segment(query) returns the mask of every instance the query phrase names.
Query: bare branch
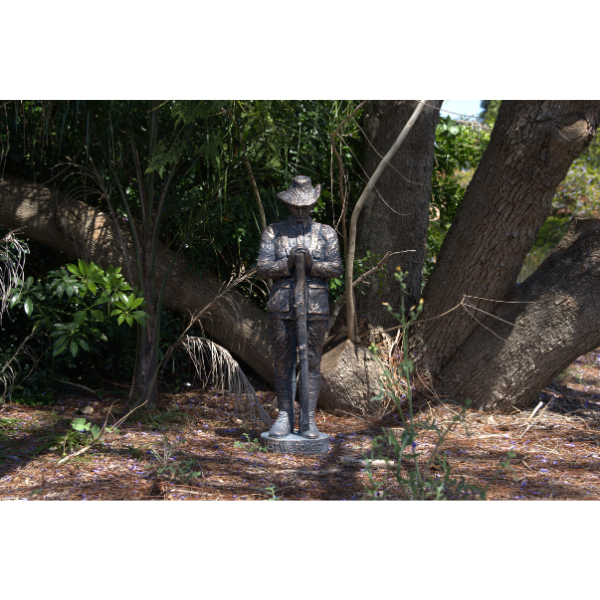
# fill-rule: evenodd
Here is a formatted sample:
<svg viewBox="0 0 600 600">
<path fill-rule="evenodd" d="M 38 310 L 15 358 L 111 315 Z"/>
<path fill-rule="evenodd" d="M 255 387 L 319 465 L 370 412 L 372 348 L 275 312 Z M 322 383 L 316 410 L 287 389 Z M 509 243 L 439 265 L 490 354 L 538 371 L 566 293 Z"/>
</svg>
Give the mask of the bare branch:
<svg viewBox="0 0 600 600">
<path fill-rule="evenodd" d="M 99 442 L 106 433 L 106 426 L 110 413 L 110 409 L 109 409 L 102 427 L 99 433 L 89 444 L 77 451 L 63 458 L 57 462 L 57 466 L 58 466 L 86 452 Z M 148 400 L 146 400 L 131 410 L 110 428 L 112 430 L 117 428 L 132 414 L 137 410 L 146 404 Z"/>
<path fill-rule="evenodd" d="M 54 381 L 62 384 L 78 388 L 90 393 L 95 394 L 93 395 L 98 396 L 98 392 L 88 387 L 81 384 L 74 383 L 56 378 L 54 378 Z"/>
</svg>

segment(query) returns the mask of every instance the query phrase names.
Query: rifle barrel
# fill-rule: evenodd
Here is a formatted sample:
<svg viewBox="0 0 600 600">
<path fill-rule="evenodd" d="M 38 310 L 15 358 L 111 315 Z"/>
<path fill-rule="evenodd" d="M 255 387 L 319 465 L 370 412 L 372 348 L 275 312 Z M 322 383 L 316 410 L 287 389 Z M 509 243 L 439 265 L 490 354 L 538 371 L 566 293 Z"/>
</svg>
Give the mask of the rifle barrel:
<svg viewBox="0 0 600 600">
<path fill-rule="evenodd" d="M 305 257 L 303 253 L 297 253 L 295 256 L 295 262 L 296 282 L 294 294 L 294 304 L 297 327 L 298 346 L 300 362 L 300 382 L 301 430 L 303 425 L 308 427 L 308 392 L 309 388 L 308 369 L 308 340 L 307 321 L 308 317 L 307 312 L 307 290 L 305 264 Z"/>
</svg>

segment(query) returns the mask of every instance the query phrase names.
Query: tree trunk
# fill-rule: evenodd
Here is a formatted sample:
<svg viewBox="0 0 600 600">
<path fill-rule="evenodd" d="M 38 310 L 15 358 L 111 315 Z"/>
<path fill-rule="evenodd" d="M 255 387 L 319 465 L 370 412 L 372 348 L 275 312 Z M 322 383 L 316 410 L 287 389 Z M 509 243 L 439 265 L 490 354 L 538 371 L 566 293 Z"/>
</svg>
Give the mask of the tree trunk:
<svg viewBox="0 0 600 600">
<path fill-rule="evenodd" d="M 25 236 L 88 262 L 92 261 L 104 267 L 110 264 L 123 267 L 124 276 L 132 284 L 137 284 L 137 268 L 131 256 L 133 245 L 125 226 L 117 229 L 109 216 L 83 203 L 41 185 L 8 176 L 0 186 L 0 224 L 12 229 L 26 226 Z M 267 314 L 239 294 L 233 293 L 213 309 L 202 322 L 206 332 L 220 344 L 239 357 L 273 386 L 274 373 Z M 342 367 L 330 369 L 331 359 L 324 355 L 323 390 L 319 398 L 320 409 L 331 410 L 341 407 L 348 412 L 367 412 L 373 408 L 367 401 L 378 391 L 377 381 L 365 349 L 357 349 L 355 365 L 346 355 Z M 163 298 L 163 305 L 187 317 L 209 304 L 223 286 L 213 275 L 195 275 L 185 258 L 180 256 L 173 267 Z M 156 263 L 157 281 L 161 281 L 174 255 L 159 242 Z"/>
<path fill-rule="evenodd" d="M 380 289 L 378 274 L 373 277 L 370 285 L 359 285 L 360 290 L 355 291 L 359 317 L 366 317 L 372 326 L 391 327 L 397 323 L 382 305 L 384 300 L 396 308 L 400 306 L 400 290 L 392 274 L 398 266 L 410 273 L 407 281 L 409 296 L 405 301 L 408 308 L 421 298 L 422 269 L 425 257 L 429 216 L 429 205 L 434 154 L 435 129 L 439 119 L 439 110 L 443 101 L 429 101 L 401 147 L 383 173 L 361 213 L 357 239 L 357 257 L 362 258 L 368 253 L 384 255 L 389 252 L 416 250 L 393 256 L 387 261 L 387 276 L 384 287 Z M 367 177 L 371 177 L 382 157 L 387 152 L 414 111 L 416 101 L 370 101 L 367 106 L 365 117 L 366 149 L 365 168 Z"/>
<path fill-rule="evenodd" d="M 155 338 L 160 335 L 160 315 L 154 306 L 149 310 L 150 306 L 145 306 L 145 310 L 150 317 L 143 328 L 137 323 L 137 348 L 134 371 L 127 405 L 131 408 L 144 404 L 145 409 L 155 409 L 158 399 L 158 357 L 155 351 Z"/>
<path fill-rule="evenodd" d="M 132 256 L 133 247 L 130 236 L 125 227 L 117 229 L 110 217 L 86 204 L 43 186 L 12 177 L 6 177 L 0 188 L 0 224 L 9 228 L 26 227 L 25 235 L 37 241 L 89 262 L 93 261 L 105 268 L 110 264 L 123 267 L 123 274 L 130 283 L 138 285 L 136 264 Z M 204 328 L 216 341 L 241 358 L 272 385 L 273 371 L 266 313 L 239 294 L 233 293 L 225 301 L 214 307 L 203 321 Z M 187 317 L 210 303 L 221 289 L 221 283 L 212 275 L 196 275 L 186 259 L 180 256 L 176 261 L 169 277 L 163 300 L 165 306 Z M 175 254 L 159 242 L 156 261 L 157 281 L 162 281 Z M 124 256 L 123 245 L 127 248 Z"/>
<path fill-rule="evenodd" d="M 527 406 L 552 379 L 564 370 L 579 356 L 600 346 L 600 311 L 597 306 L 600 295 L 600 219 L 575 219 L 567 235 L 536 271 L 507 297 L 511 304 L 500 304 L 494 315 L 508 323 L 489 317 L 481 321 L 485 327 L 478 327 L 440 372 L 444 390 L 459 402 L 470 397 L 475 407 L 505 410 Z M 487 303 L 488 313 L 494 310 L 493 303 Z"/>
<path fill-rule="evenodd" d="M 452 226 L 445 239 L 432 274 L 424 290 L 424 308 L 420 321 L 436 317 L 458 305 L 465 296 L 471 296 L 470 305 L 489 312 L 497 312 L 492 302 L 475 299 L 504 300 L 513 288 L 524 259 L 534 242 L 536 235 L 549 214 L 554 193 L 573 161 L 591 140 L 600 116 L 600 101 L 503 101 L 488 147 L 459 207 Z M 489 344 L 495 344 L 492 333 L 478 330 L 483 313 L 461 307 L 445 315 L 415 327 L 411 343 L 417 367 L 435 378 L 443 371 L 449 382 L 449 364 L 456 366 L 463 356 L 462 348 L 477 329 L 477 340 L 487 339 Z M 456 380 L 450 389 L 461 397 L 472 396 L 467 380 Z M 533 363 L 521 363 L 524 377 L 533 376 Z M 485 379 L 496 375 L 490 371 Z M 465 381 L 464 388 L 460 388 L 460 381 Z"/>
<path fill-rule="evenodd" d="M 380 408 L 380 404 L 370 400 L 379 392 L 378 378 L 380 374 L 378 366 L 366 348 L 354 344 L 347 338 L 332 349 L 324 354 L 321 362 L 322 384 L 319 399 L 319 407 L 323 409 L 342 416 L 349 414 L 372 414 Z"/>
</svg>

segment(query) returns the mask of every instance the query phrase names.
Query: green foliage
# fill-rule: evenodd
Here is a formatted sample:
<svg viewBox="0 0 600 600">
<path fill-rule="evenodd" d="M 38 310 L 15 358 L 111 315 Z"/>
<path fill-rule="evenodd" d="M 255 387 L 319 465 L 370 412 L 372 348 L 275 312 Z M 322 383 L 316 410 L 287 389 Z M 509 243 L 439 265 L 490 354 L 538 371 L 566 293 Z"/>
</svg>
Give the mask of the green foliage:
<svg viewBox="0 0 600 600">
<path fill-rule="evenodd" d="M 195 162 L 201 159 L 203 163 L 215 170 L 222 168 L 223 151 L 227 149 L 229 139 L 215 131 L 216 127 L 211 131 L 211 125 L 216 119 L 225 122 L 224 110 L 229 103 L 221 101 L 172 101 L 166 103 L 166 112 L 171 122 L 167 135 L 159 141 L 152 153 L 145 174 L 156 172 L 161 178 L 168 169 L 176 165 L 186 158 Z M 197 127 L 200 124 L 206 124 L 206 128 Z"/>
<path fill-rule="evenodd" d="M 64 438 L 61 436 L 55 436 L 40 447 L 40 453 L 47 449 L 60 449 L 62 456 L 66 456 L 86 446 L 89 440 L 88 436 L 83 433 L 83 432 L 72 429 L 65 434 Z"/>
<path fill-rule="evenodd" d="M 180 242 L 196 273 L 214 272 L 224 281 L 242 266 L 253 267 L 260 239 L 260 227 L 257 208 L 246 167 L 248 160 L 258 185 L 268 224 L 288 218 L 287 211 L 276 198 L 277 193 L 288 186 L 292 177 L 300 173 L 310 175 L 315 183 L 324 184 L 321 199 L 315 209 L 316 216 L 324 222 L 335 223 L 339 219 L 342 201 L 339 196 L 337 160 L 330 147 L 330 136 L 357 105 L 355 101 L 170 101 L 158 104 L 145 101 L 27 101 L 9 103 L 1 116 L 2 158 L 6 172 L 31 180 L 47 182 L 68 194 L 108 212 L 107 198 L 111 198 L 116 216 L 131 222 L 126 210 L 120 203 L 114 182 L 119 181 L 134 217 L 141 216 L 141 196 L 131 147 L 135 144 L 145 177 L 155 176 L 154 188 L 159 189 L 164 183 L 171 168 L 178 164 L 159 225 L 161 240 L 174 250 Z M 363 141 L 359 126 L 362 115 L 361 110 L 343 126 L 337 146 L 350 182 L 349 215 L 362 187 L 361 177 L 354 176 Z M 158 137 L 153 143 L 148 134 L 148 114 L 158 114 Z M 260 296 L 252 295 L 254 302 L 264 303 Z"/>
<path fill-rule="evenodd" d="M 23 269 L 26 255 L 29 254 L 29 249 L 27 244 L 23 242 L 15 232 L 8 232 L 2 237 L 2 230 L 0 227 L 0 262 L 0 325 L 2 322 L 2 316 L 8 308 L 11 296 L 21 288 L 23 283 Z"/>
<path fill-rule="evenodd" d="M 49 384 L 49 374 L 42 370 L 38 370 L 29 363 L 25 363 L 23 371 L 19 380 L 23 384 L 16 384 L 13 386 L 9 400 L 15 404 L 31 406 L 42 406 L 54 403 L 54 397 Z M 0 361 L 4 357 L 0 355 Z"/>
<path fill-rule="evenodd" d="M 155 219 L 160 241 L 175 251 L 181 243 L 192 270 L 201 275 L 213 272 L 225 281 L 234 272 L 254 266 L 260 239 L 260 219 L 247 168 L 248 163 L 256 180 L 268 223 L 284 220 L 289 215 L 276 196 L 297 173 L 308 174 L 324 188 L 314 214 L 323 222 L 338 223 L 342 205 L 338 183 L 337 160 L 330 147 L 330 136 L 357 105 L 357 101 L 165 102 L 160 104 L 144 101 L 30 101 L 9 103 L 0 118 L 1 162 L 6 173 L 45 184 L 118 218 L 124 226 Z M 29 320 L 42 318 L 35 304 L 47 306 L 50 300 L 68 302 L 48 316 L 46 332 L 56 354 L 56 365 L 41 362 L 36 373 L 40 385 L 30 399 L 28 387 L 23 390 L 23 401 L 35 401 L 52 396 L 52 373 L 59 370 L 79 376 L 97 373 L 112 381 L 131 377 L 136 346 L 135 337 L 120 324 L 133 325 L 143 306 L 133 307 L 134 300 L 111 299 L 110 305 L 90 306 L 94 285 L 101 294 L 93 273 L 68 273 L 62 279 L 62 297 L 50 297 L 50 290 L 35 286 L 48 275 L 42 259 L 27 265 L 27 277 L 34 277 L 19 315 L 15 317 L 2 344 L 2 351 L 8 350 L 5 339 L 14 347 L 27 334 Z M 362 148 L 359 111 L 341 130 L 337 145 L 349 183 L 349 215 L 363 185 L 354 173 Z M 172 337 L 169 330 L 183 322 L 170 317 L 161 309 L 144 309 L 159 320 L 158 361 Z M 143 210 L 145 198 L 158 197 L 172 171 L 173 177 L 161 214 Z M 186 363 L 177 352 L 168 366 L 168 376 L 179 386 Z M 254 289 L 242 292 L 264 308 L 266 299 Z M 152 264 L 143 243 L 134 257 L 142 264 Z M 139 295 L 154 303 L 160 289 L 160 282 L 152 282 L 154 297 L 141 290 Z M 332 285 L 332 299 L 343 292 L 343 278 Z M 149 128 L 149 116 L 156 115 L 157 129 Z M 64 255 L 58 264 L 78 264 Z M 82 287 L 86 289 L 85 297 L 75 292 Z M 81 360 L 92 353 L 95 361 Z M 65 309 L 71 316 L 56 312 Z"/>
<path fill-rule="evenodd" d="M 328 279 L 329 293 L 330 299 L 333 303 L 340 297 L 344 294 L 345 286 L 345 269 L 340 276 L 336 278 Z"/>
<path fill-rule="evenodd" d="M 33 276 L 28 276 L 19 288 L 14 290 L 9 299 L 9 318 L 3 327 L 3 343 L 0 349 L 0 367 L 12 358 L 24 337 L 30 332 L 35 336 L 23 350 L 23 356 L 17 356 L 17 362 L 21 360 L 20 373 L 13 387 L 4 384 L 3 396 L 9 394 L 14 402 L 32 405 L 49 403 L 53 397 L 52 381 L 55 369 L 77 368 L 76 359 L 81 352 L 101 355 L 102 345 L 109 343 L 108 333 L 114 339 L 117 334 L 114 328 L 126 321 L 130 326 L 134 320 L 143 325 L 147 316 L 145 312 L 139 309 L 144 300 L 125 282 L 120 269 L 109 266 L 105 271 L 93 263 L 79 260 L 77 264 L 67 264 L 65 268 L 47 271 L 43 279 L 34 280 Z M 94 365 L 83 359 L 86 370 L 94 369 Z M 46 359 L 47 340 L 53 352 Z M 123 348 L 127 346 L 125 337 Z"/>
<path fill-rule="evenodd" d="M 145 312 L 136 309 L 143 303 L 143 298 L 136 296 L 136 293 L 126 294 L 131 288 L 120 273 L 121 269 L 110 266 L 105 271 L 93 263 L 88 264 L 79 259 L 78 265 L 66 264 L 67 269 L 49 272 L 44 282 L 28 277 L 22 288 L 14 293 L 10 301 L 10 308 L 21 307 L 27 316 L 33 319 L 33 330 L 46 332 L 53 340 L 53 354 L 55 358 L 68 348 L 74 358 L 80 349 L 89 353 L 91 344 L 99 340 L 107 341 L 107 337 L 98 327 L 111 316 L 117 316 L 119 326 L 124 320 L 132 326 L 134 319 L 143 326 L 147 317 Z M 112 306 L 118 307 L 111 311 Z"/>
<path fill-rule="evenodd" d="M 432 205 L 441 213 L 438 221 L 429 223 L 427 256 L 424 267 L 424 284 L 430 274 L 446 234 L 451 225 L 466 188 L 488 144 L 490 133 L 484 129 L 477 130 L 469 126 L 454 123 L 447 117 L 441 119 L 436 131 L 435 164 L 432 191 Z M 566 177 L 558 186 L 553 202 L 551 214 L 538 233 L 533 246 L 525 261 L 525 268 L 519 279 L 523 279 L 535 269 L 566 234 L 574 217 L 600 217 L 600 139 L 596 136 L 591 143 L 572 164 Z M 481 116 L 489 127 L 493 127 L 501 104 L 501 100 L 481 101 L 482 111 Z"/>
<path fill-rule="evenodd" d="M 354 272 L 356 279 L 375 266 L 381 261 L 384 255 L 370 252 L 368 249 L 366 255 L 361 258 L 355 258 L 354 263 Z M 383 291 L 388 273 L 388 269 L 385 262 L 378 271 L 367 277 L 363 281 L 359 283 L 355 289 L 355 293 L 365 295 L 365 285 L 372 285 L 375 279 L 378 283 L 379 291 Z M 345 293 L 345 268 L 339 277 L 328 280 L 330 301 L 334 302 Z M 342 257 L 342 263 L 346 262 Z"/>
<path fill-rule="evenodd" d="M 256 437 L 253 441 L 248 433 L 243 433 L 242 437 L 246 441 L 235 441 L 233 445 L 234 448 L 242 449 L 242 450 L 253 453 L 256 452 L 268 452 L 267 448 L 261 445 Z"/>
<path fill-rule="evenodd" d="M 158 460 L 157 475 L 167 474 L 170 480 L 174 479 L 184 484 L 190 485 L 196 479 L 201 478 L 203 474 L 201 466 L 194 459 L 185 459 L 179 462 L 175 459 L 173 447 L 169 444 L 166 436 L 163 436 L 163 449 L 162 453 L 152 450 L 153 456 Z"/>
<path fill-rule="evenodd" d="M 487 487 L 483 489 L 466 482 L 464 478 L 454 478 L 446 455 L 440 452 L 446 437 L 456 425 L 464 423 L 466 410 L 470 404 L 470 400 L 466 401 L 459 414 L 452 417 L 450 424 L 440 428 L 433 417 L 417 424 L 414 419 L 411 378 L 413 370 L 413 362 L 409 359 L 408 346 L 408 330 L 416 321 L 423 308 L 423 300 L 406 314 L 404 303 L 407 287 L 404 282 L 408 274 L 398 269 L 395 275 L 401 287 L 402 293 L 401 310 L 396 314 L 388 304 L 386 309 L 401 323 L 402 345 L 402 359 L 398 371 L 391 371 L 379 360 L 377 348 L 372 344 L 370 351 L 382 370 L 383 374 L 379 382 L 380 392 L 373 400 L 381 401 L 386 397 L 392 400 L 400 416 L 403 428 L 399 436 L 391 429 L 387 429 L 372 441 L 372 457 L 389 461 L 389 454 L 397 462 L 394 474 L 397 486 L 405 497 L 414 500 L 481 499 L 485 499 Z M 386 499 L 390 488 L 383 489 L 384 484 L 375 480 L 371 466 L 366 467 L 369 482 L 365 487 L 367 499 Z M 433 431 L 437 439 L 434 448 L 426 462 L 421 459 L 422 454 L 417 451 L 419 434 L 424 431 Z M 403 472 L 403 460 L 407 467 L 408 473 Z"/>
<path fill-rule="evenodd" d="M 64 436 L 58 432 L 53 432 L 49 434 L 41 436 L 38 440 L 42 443 L 36 447 L 33 453 L 38 455 L 48 450 L 53 451 L 60 450 L 63 458 L 89 445 L 97 442 L 104 433 L 120 433 L 116 427 L 107 427 L 103 430 L 97 425 L 89 422 L 84 418 L 75 418 L 71 422 Z M 84 457 L 74 457 L 82 459 Z"/>
<path fill-rule="evenodd" d="M 553 207 L 552 212 L 555 217 L 569 217 L 573 216 L 592 217 L 596 218 L 600 217 L 600 138 L 596 135 L 590 144 L 572 164 L 566 177 L 559 185 L 553 201 Z"/>
<path fill-rule="evenodd" d="M 500 100 L 481 100 L 481 107 L 482 111 L 480 116 L 488 125 L 493 126 L 497 118 L 499 109 L 502 101 Z"/>
<path fill-rule="evenodd" d="M 12 391 L 12 402 L 35 406 L 53 403 L 57 385 L 53 380 L 57 378 L 75 382 L 82 378 L 84 383 L 101 393 L 103 388 L 113 382 L 130 381 L 133 373 L 136 347 L 136 327 L 118 326 L 117 316 L 110 316 L 108 303 L 98 307 L 103 310 L 104 319 L 101 323 L 90 319 L 85 323 L 92 324 L 106 336 L 86 339 L 90 348 L 89 352 L 79 350 L 75 356 L 67 349 L 55 357 L 47 349 L 56 339 L 40 333 L 29 342 L 28 346 L 33 352 L 29 355 L 19 355 L 20 373 Z M 14 307 L 3 321 L 0 348 L 0 365 L 5 364 L 13 355 L 22 340 L 31 332 L 32 320 L 21 307 Z M 162 381 L 176 391 L 194 379 L 186 352 L 178 349 L 173 354 L 162 374 Z M 64 258 L 54 255 L 39 244 L 30 243 L 32 254 L 26 267 L 44 283 L 47 279 L 48 270 L 59 270 L 56 262 Z M 177 339 L 181 331 L 187 324 L 187 319 L 173 314 L 163 308 L 161 314 L 159 360 L 170 345 Z M 63 309 L 68 296 L 65 290 L 61 299 L 56 298 L 55 306 Z M 200 335 L 198 328 L 192 328 L 191 334 Z M 68 319 L 66 315 L 59 313 L 57 319 Z M 121 290 L 127 298 L 132 291 Z"/>
<path fill-rule="evenodd" d="M 278 501 L 281 499 L 276 496 L 276 490 L 275 486 L 264 487 L 264 491 L 267 496 L 267 500 L 270 501 Z"/>
<path fill-rule="evenodd" d="M 435 220 L 430 221 L 427 242 L 427 253 L 423 270 L 423 285 L 425 284 L 432 271 L 444 239 L 452 223 L 466 189 L 466 180 L 471 177 L 478 165 L 489 142 L 489 132 L 477 126 L 458 124 L 449 117 L 440 117 L 436 130 L 434 153 L 434 167 L 432 177 L 432 193 L 431 204 Z"/>
<path fill-rule="evenodd" d="M 100 436 L 102 430 L 98 425 L 87 421 L 85 418 L 76 418 L 71 422 L 71 426 L 75 431 L 82 432 L 88 432 L 92 435 L 92 439 L 95 440 Z M 107 433 L 119 433 L 118 428 L 106 426 L 104 430 Z"/>
<path fill-rule="evenodd" d="M 185 251 L 190 258 L 197 273 L 216 272 L 222 280 L 228 278 L 233 271 L 254 266 L 259 248 L 261 229 L 255 198 L 249 183 L 245 159 L 247 159 L 258 186 L 267 224 L 285 220 L 290 214 L 276 197 L 277 193 L 288 187 L 292 177 L 298 174 L 310 175 L 314 182 L 323 184 L 321 197 L 314 210 L 314 217 L 323 222 L 334 224 L 338 221 L 341 210 L 341 200 L 339 196 L 337 158 L 331 153 L 330 136 L 345 117 L 359 104 L 353 101 L 343 102 L 331 101 L 263 101 L 258 102 L 232 102 L 227 108 L 231 125 L 226 134 L 239 151 L 240 164 L 236 164 L 237 173 L 220 196 L 216 195 L 203 203 L 198 219 L 198 229 Z M 363 112 L 359 111 L 354 120 L 349 121 L 343 132 L 343 139 L 338 148 L 346 170 L 358 172 L 357 159 L 362 149 L 362 139 L 358 123 Z M 362 190 L 360 177 L 352 175 L 350 179 L 350 212 Z M 332 288 L 332 301 L 343 291 L 343 281 L 339 280 Z M 249 295 L 259 305 L 266 307 L 266 301 L 259 295 Z"/>
<path fill-rule="evenodd" d="M 359 277 L 372 268 L 373 268 L 383 259 L 384 255 L 373 253 L 371 253 L 368 249 L 364 258 L 356 258 L 354 262 L 354 272 L 357 278 Z M 364 281 L 372 284 L 375 277 L 377 277 L 378 282 L 379 292 L 383 291 L 388 274 L 387 264 L 384 263 L 378 271 L 365 279 Z M 358 293 L 365 295 L 365 291 L 362 282 L 358 285 Z"/>
<path fill-rule="evenodd" d="M 89 430 L 73 427 L 72 423 L 67 425 L 66 432 L 64 428 L 66 420 L 63 420 L 62 424 L 57 421 L 52 424 L 52 430 L 48 432 L 43 430 L 40 435 L 35 438 L 36 444 L 30 451 L 30 455 L 37 456 L 48 451 L 58 451 L 64 456 L 73 453 L 87 445 L 90 439 L 90 434 Z M 78 419 L 78 421 L 85 421 L 85 419 Z"/>
</svg>

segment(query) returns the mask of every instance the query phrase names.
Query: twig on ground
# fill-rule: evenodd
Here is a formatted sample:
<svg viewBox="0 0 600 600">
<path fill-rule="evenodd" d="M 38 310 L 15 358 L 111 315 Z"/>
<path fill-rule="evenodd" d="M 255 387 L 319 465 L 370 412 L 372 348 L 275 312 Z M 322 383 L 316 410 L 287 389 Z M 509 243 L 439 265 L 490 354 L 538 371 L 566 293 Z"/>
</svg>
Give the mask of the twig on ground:
<svg viewBox="0 0 600 600">
<path fill-rule="evenodd" d="M 64 458 L 58 461 L 57 466 L 59 466 L 80 455 L 92 448 L 104 435 L 106 431 L 106 424 L 111 413 L 110 408 L 112 408 L 112 403 L 107 414 L 103 425 L 97 437 L 96 437 L 86 446 Z M 132 414 L 147 403 L 148 399 L 147 398 L 144 402 L 135 407 L 112 426 L 111 429 L 117 428 Z"/>
<path fill-rule="evenodd" d="M 530 421 L 532 420 L 538 410 L 542 407 L 544 403 L 541 400 L 536 407 L 532 412 L 530 416 L 529 416 L 527 420 Z"/>
<path fill-rule="evenodd" d="M 372 468 L 387 468 L 396 466 L 396 461 L 390 460 L 381 460 L 359 459 L 347 456 L 343 456 L 338 460 L 343 464 L 354 466 L 359 466 L 365 468 L 369 466 Z"/>
<path fill-rule="evenodd" d="M 530 421 L 526 428 L 518 437 L 518 439 L 522 438 L 532 426 L 534 423 L 532 420 L 534 416 L 539 409 L 544 404 L 541 400 L 539 403 L 528 418 L 527 421 Z M 540 412 L 540 417 L 542 416 L 543 412 L 543 410 L 541 414 Z"/>
<path fill-rule="evenodd" d="M 54 381 L 62 384 L 72 386 L 83 390 L 93 394 L 98 397 L 99 397 L 99 393 L 94 390 L 88 387 L 81 384 L 74 383 L 56 378 L 55 377 Z"/>
</svg>

